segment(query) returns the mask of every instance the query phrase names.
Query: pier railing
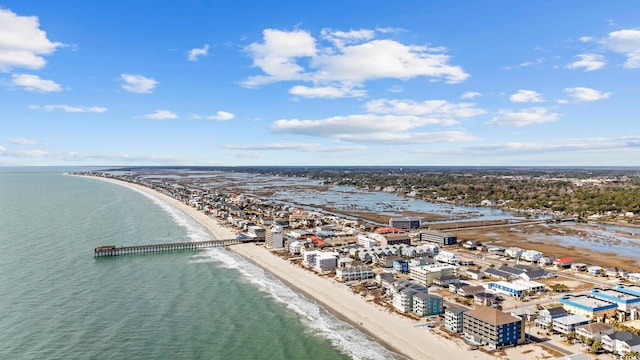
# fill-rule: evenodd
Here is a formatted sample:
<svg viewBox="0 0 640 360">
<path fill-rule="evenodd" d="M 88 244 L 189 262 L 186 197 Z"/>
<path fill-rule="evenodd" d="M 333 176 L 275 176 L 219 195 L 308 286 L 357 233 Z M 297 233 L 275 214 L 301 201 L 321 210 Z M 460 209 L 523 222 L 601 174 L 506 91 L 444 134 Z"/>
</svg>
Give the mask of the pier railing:
<svg viewBox="0 0 640 360">
<path fill-rule="evenodd" d="M 108 257 L 128 255 L 145 254 L 189 250 L 194 250 L 208 248 L 224 247 L 242 243 L 242 241 L 237 239 L 229 239 L 225 240 L 195 241 L 194 242 L 176 243 L 157 244 L 130 246 L 123 246 L 109 245 L 97 247 L 94 250 L 94 257 Z"/>
</svg>

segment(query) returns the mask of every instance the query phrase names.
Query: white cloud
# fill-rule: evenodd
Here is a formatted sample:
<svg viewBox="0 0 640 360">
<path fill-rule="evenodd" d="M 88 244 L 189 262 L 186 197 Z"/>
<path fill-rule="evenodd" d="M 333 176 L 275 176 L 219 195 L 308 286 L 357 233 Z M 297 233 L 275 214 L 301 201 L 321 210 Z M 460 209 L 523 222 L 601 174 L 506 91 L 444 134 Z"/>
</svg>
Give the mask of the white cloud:
<svg viewBox="0 0 640 360">
<path fill-rule="evenodd" d="M 584 68 L 585 71 L 592 71 L 597 70 L 605 66 L 606 64 L 602 55 L 596 54 L 581 54 L 576 56 L 577 60 L 572 63 L 567 65 L 566 68 L 575 69 Z"/>
<path fill-rule="evenodd" d="M 190 117 L 193 119 L 198 120 L 206 119 L 204 120 L 211 120 L 226 121 L 235 118 L 235 115 L 231 113 L 223 111 L 219 111 L 214 115 L 204 115 L 194 114 Z"/>
<path fill-rule="evenodd" d="M 305 78 L 304 72 L 304 68 L 296 63 L 296 58 L 307 57 L 312 57 L 316 55 L 316 45 L 315 40 L 308 32 L 297 30 L 289 32 L 272 29 L 265 29 L 263 32 L 263 44 L 253 43 L 246 48 L 246 49 L 253 58 L 254 66 L 261 68 L 267 74 L 263 76 L 257 76 L 247 79 L 243 84 L 248 87 L 253 87 L 277 81 L 296 80 L 301 80 Z"/>
<path fill-rule="evenodd" d="M 526 67 L 542 64 L 548 60 L 545 58 L 537 58 L 536 60 L 532 61 L 526 61 L 519 64 L 515 66 L 506 66 L 502 68 L 508 70 L 509 70 Z"/>
<path fill-rule="evenodd" d="M 157 110 L 153 113 L 144 115 L 145 118 L 155 120 L 160 120 L 177 119 L 178 115 L 168 110 Z"/>
<path fill-rule="evenodd" d="M 196 158 L 167 157 L 121 154 L 102 154 L 78 152 L 77 151 L 57 152 L 52 153 L 40 150 L 24 151 L 4 151 L 0 145 L 0 155 L 5 158 L 9 157 L 22 158 L 43 158 L 61 160 L 66 162 L 71 161 L 77 162 L 82 161 L 91 164 L 99 163 L 103 164 L 107 163 L 117 165 L 125 163 L 137 165 L 145 164 L 152 165 L 156 164 L 177 165 L 192 165 L 196 164 L 205 165 L 223 165 L 224 162 L 213 161 L 206 158 Z"/>
<path fill-rule="evenodd" d="M 59 47 L 64 45 L 58 42 L 53 42 L 48 39 L 46 32 L 40 29 L 39 19 L 34 16 L 21 16 L 14 13 L 10 10 L 0 8 L 0 71 L 9 71 L 13 68 L 41 69 L 47 63 L 41 55 L 47 55 L 52 53 Z"/>
<path fill-rule="evenodd" d="M 383 34 L 390 33 L 401 33 L 407 31 L 406 29 L 395 27 L 377 27 L 376 30 L 376 32 L 383 33 Z"/>
<path fill-rule="evenodd" d="M 584 37 L 580 37 L 579 40 L 580 41 L 585 43 L 589 42 L 593 40 L 593 37 L 587 36 L 582 36 Z"/>
<path fill-rule="evenodd" d="M 337 116 L 319 120 L 306 120 L 292 119 L 288 120 L 284 119 L 278 120 L 271 125 L 271 129 L 275 132 L 326 137 L 334 136 L 340 138 L 348 134 L 369 134 L 379 132 L 399 132 L 427 125 L 447 125 L 451 122 L 437 119 L 413 116 L 379 115 L 366 114 L 362 115 Z"/>
<path fill-rule="evenodd" d="M 4 153 L 6 151 L 6 147 L 2 146 L 0 146 L 0 153 Z"/>
<path fill-rule="evenodd" d="M 566 93 L 572 98 L 576 101 L 580 102 L 595 101 L 603 99 L 609 98 L 611 94 L 610 92 L 603 92 L 595 89 L 584 87 L 574 87 L 572 88 L 565 88 L 564 91 Z"/>
<path fill-rule="evenodd" d="M 332 98 L 355 97 L 362 97 L 366 96 L 366 90 L 356 90 L 352 88 L 348 87 L 321 86 L 313 87 L 309 87 L 301 85 L 296 86 L 292 87 L 289 91 L 290 94 L 304 97 L 313 98 Z"/>
<path fill-rule="evenodd" d="M 359 42 L 373 39 L 375 36 L 375 31 L 366 29 L 356 30 L 352 30 L 347 32 L 339 31 L 334 31 L 330 29 L 324 29 L 321 31 L 321 35 L 324 39 L 329 41 L 339 48 L 343 47 L 347 44 L 355 43 Z"/>
<path fill-rule="evenodd" d="M 538 92 L 531 90 L 519 90 L 518 92 L 511 95 L 510 98 L 511 101 L 516 103 L 531 102 L 535 103 L 538 102 L 543 102 L 542 96 Z"/>
<path fill-rule="evenodd" d="M 61 110 L 65 112 L 72 113 L 102 113 L 107 111 L 107 108 L 103 107 L 93 106 L 89 107 L 85 106 L 73 106 L 58 104 L 56 105 L 43 105 L 45 106 L 31 105 L 29 107 L 30 109 L 48 111 Z"/>
<path fill-rule="evenodd" d="M 239 158 L 245 159 L 249 158 L 250 159 L 265 158 L 265 155 L 263 154 L 258 153 L 254 152 L 240 152 L 242 153 L 237 153 L 233 154 L 234 157 Z"/>
<path fill-rule="evenodd" d="M 476 116 L 487 113 L 486 111 L 475 107 L 475 104 L 469 103 L 451 103 L 445 100 L 429 100 L 421 102 L 416 102 L 412 100 L 399 100 L 380 99 L 368 102 L 365 106 L 366 110 L 373 113 L 385 114 L 406 115 L 426 116 L 442 118 L 467 118 Z"/>
<path fill-rule="evenodd" d="M 624 64 L 624 68 L 640 68 L 640 29 L 626 29 L 609 33 L 608 37 L 601 41 L 602 45 L 608 49 L 617 53 L 623 54 L 627 59 Z"/>
<path fill-rule="evenodd" d="M 155 79 L 145 77 L 141 75 L 125 74 L 121 74 L 122 88 L 130 92 L 137 93 L 151 93 L 158 83 Z"/>
<path fill-rule="evenodd" d="M 25 157 L 41 157 L 48 156 L 49 154 L 48 152 L 40 150 L 31 150 L 23 153 Z"/>
<path fill-rule="evenodd" d="M 391 40 L 374 40 L 366 43 L 343 47 L 337 54 L 323 53 L 312 60 L 313 65 L 319 69 L 313 76 L 319 80 L 329 80 L 355 83 L 359 83 L 369 80 L 387 78 L 408 79 L 420 76 L 424 76 L 438 79 L 442 78 L 449 83 L 458 83 L 463 81 L 469 76 L 461 67 L 449 65 L 450 56 L 439 53 L 425 46 L 407 45 Z"/>
<path fill-rule="evenodd" d="M 14 139 L 10 139 L 9 141 L 11 144 L 20 145 L 35 145 L 38 143 L 34 140 L 25 138 L 12 138 Z"/>
<path fill-rule="evenodd" d="M 323 30 L 321 36 L 330 43 L 325 47 L 319 47 L 316 40 L 310 33 L 300 30 L 290 32 L 266 28 L 263 32 L 263 43 L 254 43 L 245 48 L 252 58 L 255 66 L 260 68 L 265 74 L 248 78 L 242 84 L 247 87 L 254 87 L 280 81 L 307 81 L 317 83 L 337 83 L 350 86 L 357 85 L 369 80 L 387 78 L 408 79 L 421 76 L 437 79 L 442 79 L 449 83 L 463 82 L 469 76 L 461 67 L 449 65 L 450 57 L 443 52 L 447 49 L 403 44 L 393 40 L 374 40 L 375 30 L 361 30 L 346 32 Z"/>
<path fill-rule="evenodd" d="M 506 126 L 524 126 L 541 123 L 551 122 L 555 121 L 559 118 L 559 114 L 555 113 L 549 113 L 546 108 L 536 107 L 531 108 L 518 111 L 502 110 L 498 112 L 498 116 L 495 117 L 490 121 L 486 123 L 487 125 Z"/>
<path fill-rule="evenodd" d="M 319 144 L 305 143 L 273 143 L 269 144 L 241 145 L 226 145 L 225 148 L 237 150 L 249 150 L 272 151 L 293 150 L 307 152 L 336 152 L 355 151 L 365 149 L 367 148 L 361 145 L 355 146 L 328 146 Z"/>
<path fill-rule="evenodd" d="M 602 137 L 598 138 L 588 138 L 566 139 L 553 140 L 546 143 L 506 143 L 471 146 L 462 148 L 461 151 L 465 152 L 471 155 L 507 155 L 533 153 L 537 154 L 544 153 L 581 152 L 608 151 L 613 151 L 618 152 L 622 149 L 630 149 L 637 148 L 640 143 L 640 136 L 623 137 L 607 138 Z"/>
<path fill-rule="evenodd" d="M 422 132 L 400 133 L 385 133 L 363 134 L 348 134 L 341 137 L 342 140 L 356 142 L 395 145 L 432 144 L 437 143 L 466 142 L 479 140 L 478 138 L 470 134 L 460 131 L 442 131 L 440 132 Z"/>
<path fill-rule="evenodd" d="M 47 80 L 43 79 L 36 75 L 26 74 L 12 74 L 12 83 L 15 85 L 20 86 L 29 91 L 46 92 L 57 92 L 62 90 L 60 85 L 55 82 L 51 80 Z"/>
<path fill-rule="evenodd" d="M 473 98 L 482 96 L 482 94 L 478 92 L 468 91 L 470 92 L 466 92 L 461 95 L 461 99 L 471 99 Z"/>
<path fill-rule="evenodd" d="M 193 62 L 197 61 L 199 57 L 208 55 L 209 45 L 205 44 L 203 48 L 197 48 L 191 49 L 188 53 L 188 57 L 187 55 L 188 60 Z"/>
</svg>

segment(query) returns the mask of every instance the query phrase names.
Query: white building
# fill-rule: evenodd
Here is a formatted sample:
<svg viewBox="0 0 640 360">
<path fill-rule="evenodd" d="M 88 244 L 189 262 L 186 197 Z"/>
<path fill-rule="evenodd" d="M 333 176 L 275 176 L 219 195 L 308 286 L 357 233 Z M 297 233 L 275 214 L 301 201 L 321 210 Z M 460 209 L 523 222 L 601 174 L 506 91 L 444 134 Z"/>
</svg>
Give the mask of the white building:
<svg viewBox="0 0 640 360">
<path fill-rule="evenodd" d="M 536 262 L 541 258 L 544 256 L 541 252 L 534 250 L 527 250 L 523 252 L 522 253 L 520 257 L 523 260 L 531 262 Z"/>
<path fill-rule="evenodd" d="M 629 273 L 627 276 L 627 278 L 628 280 L 633 282 L 640 283 L 640 273 Z"/>
<path fill-rule="evenodd" d="M 314 250 L 312 251 L 308 251 L 304 252 L 303 257 L 303 264 L 304 264 L 310 267 L 315 267 L 316 263 L 316 259 L 322 252 L 320 251 Z"/>
<path fill-rule="evenodd" d="M 354 266 L 338 267 L 336 270 L 336 278 L 340 281 L 344 282 L 349 281 L 362 280 L 367 279 L 374 278 L 375 275 L 372 268 L 368 266 L 361 265 L 359 266 Z"/>
<path fill-rule="evenodd" d="M 439 249 L 438 245 L 431 243 L 427 243 L 429 244 L 424 244 L 416 246 L 416 250 L 418 253 L 422 253 L 425 255 L 433 257 L 433 256 L 438 255 L 439 251 Z"/>
<path fill-rule="evenodd" d="M 590 320 L 584 316 L 578 315 L 570 315 L 562 317 L 555 319 L 553 319 L 552 324 L 552 329 L 562 334 L 567 334 L 576 330 L 577 327 L 588 324 Z"/>
<path fill-rule="evenodd" d="M 507 256 L 513 258 L 519 258 L 522 254 L 524 251 L 523 249 L 515 247 L 511 247 L 505 250 L 505 256 Z"/>
<path fill-rule="evenodd" d="M 616 332 L 612 334 L 603 335 L 601 339 L 602 345 L 604 350 L 611 352 L 616 352 L 620 355 L 623 355 L 632 351 L 640 351 L 640 337 L 632 333 L 625 331 L 620 332 Z"/>
<path fill-rule="evenodd" d="M 515 297 L 520 297 L 526 295 L 530 292 L 539 292 L 544 290 L 545 288 L 544 284 L 532 281 L 528 281 L 520 279 L 512 282 L 501 281 L 489 283 L 488 287 L 495 292 Z"/>
<path fill-rule="evenodd" d="M 370 248 L 378 245 L 379 242 L 376 240 L 371 238 L 364 235 L 358 235 L 357 238 L 357 244 L 361 246 L 366 248 Z"/>
<path fill-rule="evenodd" d="M 458 265 L 460 261 L 454 253 L 446 251 L 441 251 L 439 254 L 434 257 L 435 260 L 440 262 L 445 263 L 452 265 Z"/>
<path fill-rule="evenodd" d="M 301 253 L 301 250 L 303 246 L 301 242 L 297 241 L 293 241 L 293 242 L 288 243 L 288 250 L 291 254 L 298 255 Z"/>
<path fill-rule="evenodd" d="M 416 282 L 422 285 L 424 284 L 431 285 L 435 279 L 457 276 L 457 267 L 453 265 L 447 264 L 433 264 L 421 266 L 410 267 L 410 277 Z"/>
<path fill-rule="evenodd" d="M 337 269 L 338 265 L 339 254 L 334 252 L 320 252 L 315 258 L 315 264 L 314 269 L 319 272 L 324 272 L 333 270 Z"/>
<path fill-rule="evenodd" d="M 266 247 L 269 248 L 281 248 L 284 246 L 283 237 L 283 230 L 281 226 L 276 226 L 266 231 L 265 237 Z"/>
</svg>

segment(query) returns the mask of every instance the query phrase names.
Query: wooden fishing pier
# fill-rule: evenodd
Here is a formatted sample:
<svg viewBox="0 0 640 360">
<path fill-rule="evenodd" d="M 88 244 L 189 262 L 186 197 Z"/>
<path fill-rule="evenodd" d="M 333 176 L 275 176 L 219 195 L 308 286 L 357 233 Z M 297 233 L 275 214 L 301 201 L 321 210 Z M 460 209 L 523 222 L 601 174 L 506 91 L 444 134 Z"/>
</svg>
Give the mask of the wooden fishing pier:
<svg viewBox="0 0 640 360">
<path fill-rule="evenodd" d="M 225 247 L 242 243 L 242 241 L 237 239 L 229 239 L 225 240 L 221 240 L 199 241 L 180 243 L 152 244 L 151 245 L 123 246 L 109 245 L 96 247 L 94 250 L 94 257 L 111 257 L 127 255 L 152 254 L 155 253 L 180 251 L 189 250 L 195 250 L 209 248 Z"/>
</svg>

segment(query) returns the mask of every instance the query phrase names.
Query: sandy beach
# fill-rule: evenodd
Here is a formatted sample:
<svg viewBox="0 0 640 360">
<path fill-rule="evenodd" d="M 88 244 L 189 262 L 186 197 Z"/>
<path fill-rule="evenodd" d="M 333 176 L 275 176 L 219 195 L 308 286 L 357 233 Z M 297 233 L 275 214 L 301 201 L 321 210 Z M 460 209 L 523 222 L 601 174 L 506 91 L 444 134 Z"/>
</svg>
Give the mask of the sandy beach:
<svg viewBox="0 0 640 360">
<path fill-rule="evenodd" d="M 254 244 L 233 245 L 232 250 L 244 256 L 281 279 L 291 287 L 298 290 L 316 301 L 332 312 L 365 332 L 390 349 L 411 359 L 444 359 L 449 358 L 456 359 L 467 358 L 492 359 L 493 357 L 481 352 L 468 350 L 466 346 L 447 340 L 423 327 L 415 327 L 423 322 L 412 320 L 395 313 L 391 313 L 356 294 L 343 284 L 326 278 L 320 277 L 272 254 L 261 246 Z"/>
<path fill-rule="evenodd" d="M 477 351 L 470 351 L 465 345 L 446 339 L 439 335 L 432 333 L 430 329 L 420 326 L 421 322 L 409 319 L 398 314 L 391 313 L 355 294 L 343 284 L 316 275 L 309 271 L 293 265 L 264 248 L 253 243 L 232 246 L 231 250 L 245 257 L 280 279 L 290 287 L 302 293 L 320 304 L 335 315 L 357 327 L 374 338 L 381 344 L 393 351 L 411 359 L 458 359 L 462 358 L 495 359 L 490 355 Z M 106 181 L 136 189 L 171 204 L 184 212 L 208 230 L 216 239 L 229 239 L 235 237 L 235 232 L 223 226 L 215 219 L 173 198 L 149 188 L 139 185 L 107 178 L 87 177 Z"/>
</svg>

